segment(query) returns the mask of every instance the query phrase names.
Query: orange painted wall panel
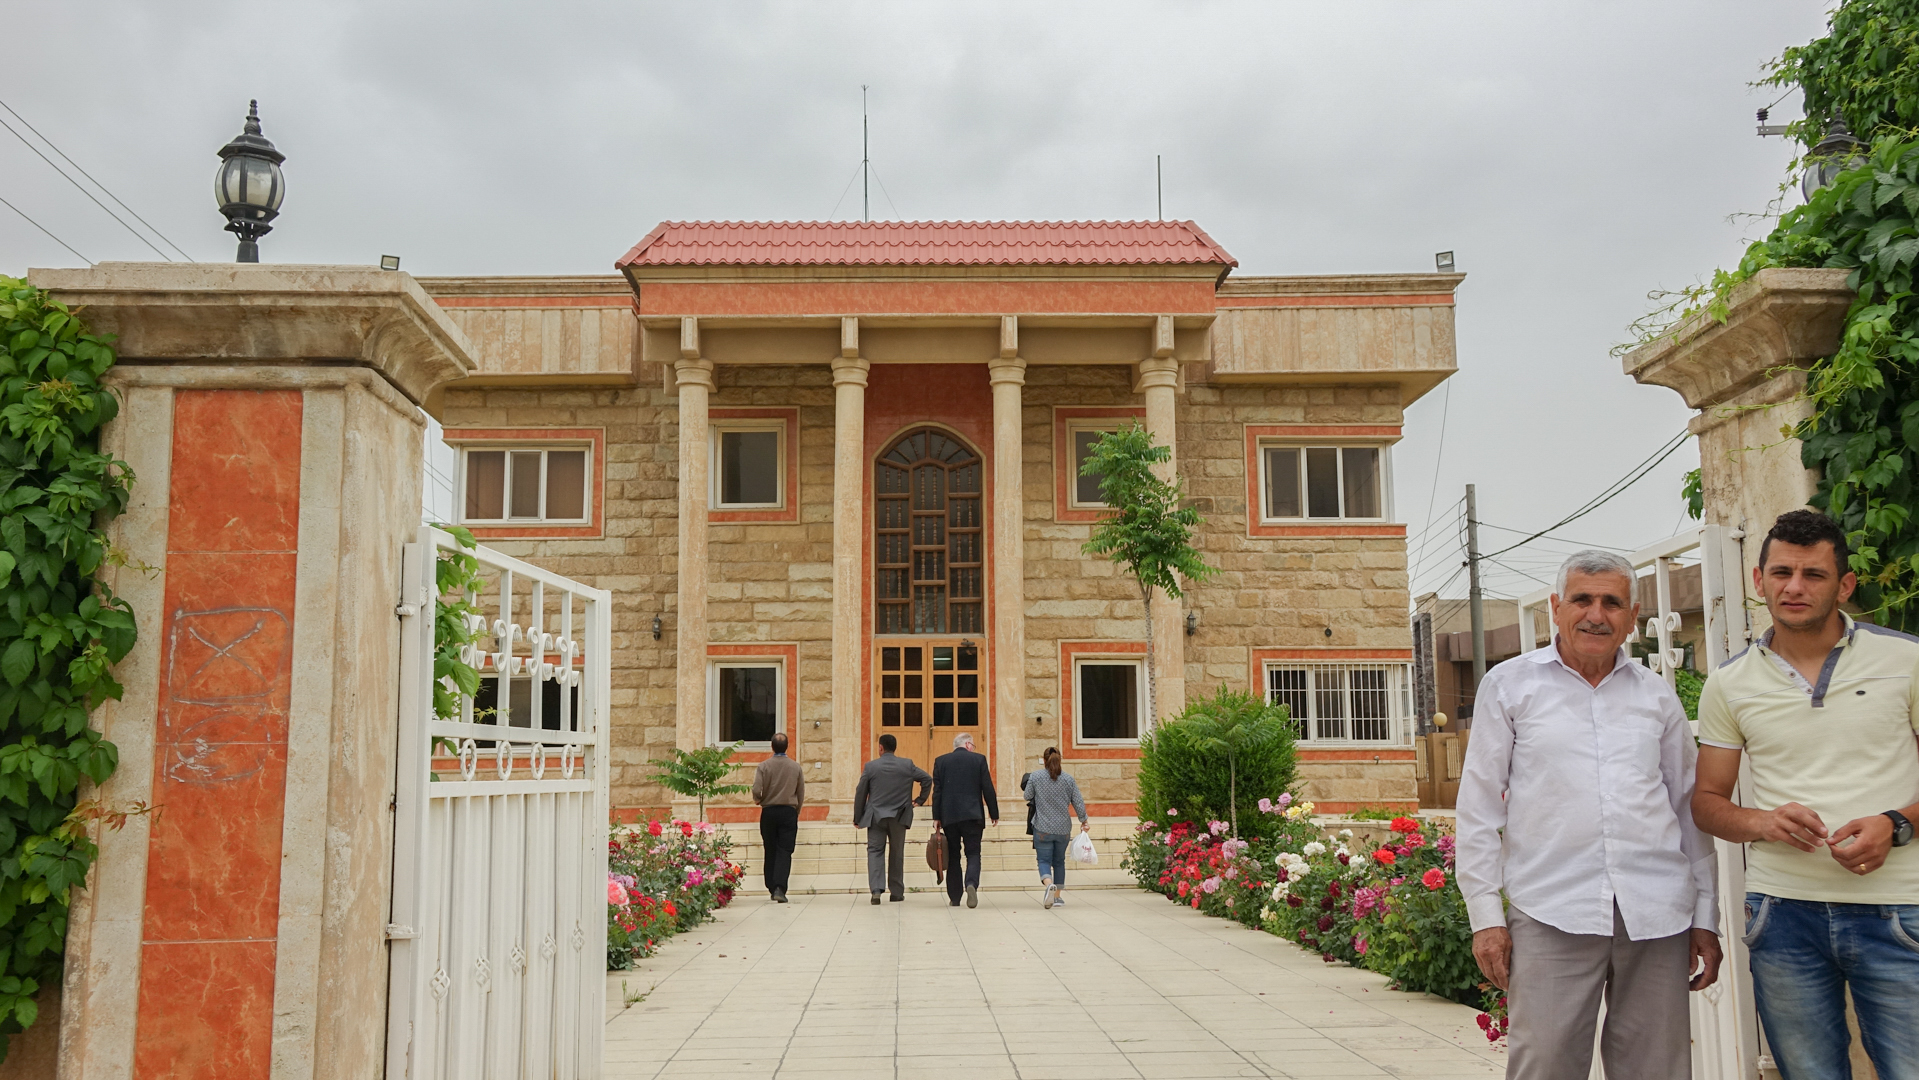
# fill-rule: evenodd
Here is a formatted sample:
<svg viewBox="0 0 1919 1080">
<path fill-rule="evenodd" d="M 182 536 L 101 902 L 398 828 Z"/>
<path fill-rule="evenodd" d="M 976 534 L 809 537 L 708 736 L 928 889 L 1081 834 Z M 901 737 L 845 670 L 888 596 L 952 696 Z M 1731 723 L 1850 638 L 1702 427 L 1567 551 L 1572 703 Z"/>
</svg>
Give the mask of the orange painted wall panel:
<svg viewBox="0 0 1919 1080">
<path fill-rule="evenodd" d="M 160 709 L 156 722 L 154 801 L 158 810 L 150 834 L 134 1070 L 139 1077 L 264 1078 L 270 1076 L 274 985 L 297 555 L 303 398 L 298 391 L 181 390 L 175 396 L 165 610 L 161 643 Z"/>
<path fill-rule="evenodd" d="M 1098 314 L 1102 313 L 1213 314 L 1216 307 L 1212 280 L 1152 281 L 988 281 L 957 279 L 936 279 L 920 281 L 703 283 L 644 282 L 639 290 L 641 317 L 836 316 L 858 314 Z"/>
</svg>

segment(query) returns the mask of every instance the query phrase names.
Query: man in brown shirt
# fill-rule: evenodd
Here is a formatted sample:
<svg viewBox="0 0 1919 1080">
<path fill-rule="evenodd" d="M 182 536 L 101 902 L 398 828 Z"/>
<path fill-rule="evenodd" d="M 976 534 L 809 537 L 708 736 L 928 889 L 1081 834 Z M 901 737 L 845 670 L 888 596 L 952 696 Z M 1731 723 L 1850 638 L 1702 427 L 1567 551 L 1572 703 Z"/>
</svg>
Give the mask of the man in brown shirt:
<svg viewBox="0 0 1919 1080">
<path fill-rule="evenodd" d="M 757 765 L 751 791 L 754 802 L 761 807 L 760 830 L 765 851 L 765 881 L 772 901 L 785 904 L 800 811 L 805 798 L 805 783 L 802 768 L 785 753 L 790 743 L 786 734 L 776 732 L 771 739 L 773 755 Z"/>
</svg>

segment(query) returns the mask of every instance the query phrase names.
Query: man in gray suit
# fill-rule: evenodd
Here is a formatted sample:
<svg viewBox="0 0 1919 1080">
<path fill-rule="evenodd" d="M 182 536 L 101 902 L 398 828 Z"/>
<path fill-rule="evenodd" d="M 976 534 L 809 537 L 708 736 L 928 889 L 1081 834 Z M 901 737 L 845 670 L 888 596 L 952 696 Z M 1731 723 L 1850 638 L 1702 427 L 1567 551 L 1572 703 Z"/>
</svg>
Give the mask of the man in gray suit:
<svg viewBox="0 0 1919 1080">
<path fill-rule="evenodd" d="M 881 754 L 866 765 L 857 784 L 854 805 L 855 825 L 866 829 L 869 884 L 872 905 L 879 905 L 882 891 L 889 891 L 893 903 L 905 899 L 904 866 L 906 833 L 912 822 L 913 806 L 926 804 L 932 777 L 911 760 L 894 755 L 898 740 L 889 733 L 878 737 Z M 916 798 L 912 792 L 915 783 L 920 786 Z"/>
</svg>

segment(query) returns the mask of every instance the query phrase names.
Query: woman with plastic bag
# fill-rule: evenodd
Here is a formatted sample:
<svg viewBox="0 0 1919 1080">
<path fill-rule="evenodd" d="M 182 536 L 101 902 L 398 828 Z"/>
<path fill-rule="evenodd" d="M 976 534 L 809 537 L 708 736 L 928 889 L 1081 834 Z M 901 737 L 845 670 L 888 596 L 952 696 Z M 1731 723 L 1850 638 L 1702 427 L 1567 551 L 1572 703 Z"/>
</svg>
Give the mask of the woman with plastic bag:
<svg viewBox="0 0 1919 1080">
<path fill-rule="evenodd" d="M 1041 906 L 1049 909 L 1064 902 L 1067 848 L 1071 837 L 1071 818 L 1076 815 L 1083 831 L 1088 824 L 1084 800 L 1073 777 L 1063 772 L 1060 753 L 1056 748 L 1048 747 L 1043 754 L 1044 771 L 1036 771 L 1027 775 L 1023 794 L 1034 806 L 1034 841 L 1039 871 L 1045 888 Z"/>
</svg>

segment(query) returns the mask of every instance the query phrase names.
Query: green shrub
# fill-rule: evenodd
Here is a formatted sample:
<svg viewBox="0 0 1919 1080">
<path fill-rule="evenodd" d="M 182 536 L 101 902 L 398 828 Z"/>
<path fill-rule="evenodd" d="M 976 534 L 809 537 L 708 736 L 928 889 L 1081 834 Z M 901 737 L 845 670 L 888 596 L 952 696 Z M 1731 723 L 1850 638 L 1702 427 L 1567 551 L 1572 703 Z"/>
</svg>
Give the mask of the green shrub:
<svg viewBox="0 0 1919 1080">
<path fill-rule="evenodd" d="M 1139 819 L 1162 828 L 1180 821 L 1204 830 L 1212 819 L 1235 823 L 1241 837 L 1259 840 L 1277 829 L 1277 816 L 1260 812 L 1259 801 L 1276 799 L 1293 785 L 1297 765 L 1293 731 L 1285 706 L 1269 705 L 1254 696 L 1222 687 L 1213 697 L 1193 700 L 1181 714 L 1169 719 L 1141 739 L 1138 808 Z"/>
</svg>

